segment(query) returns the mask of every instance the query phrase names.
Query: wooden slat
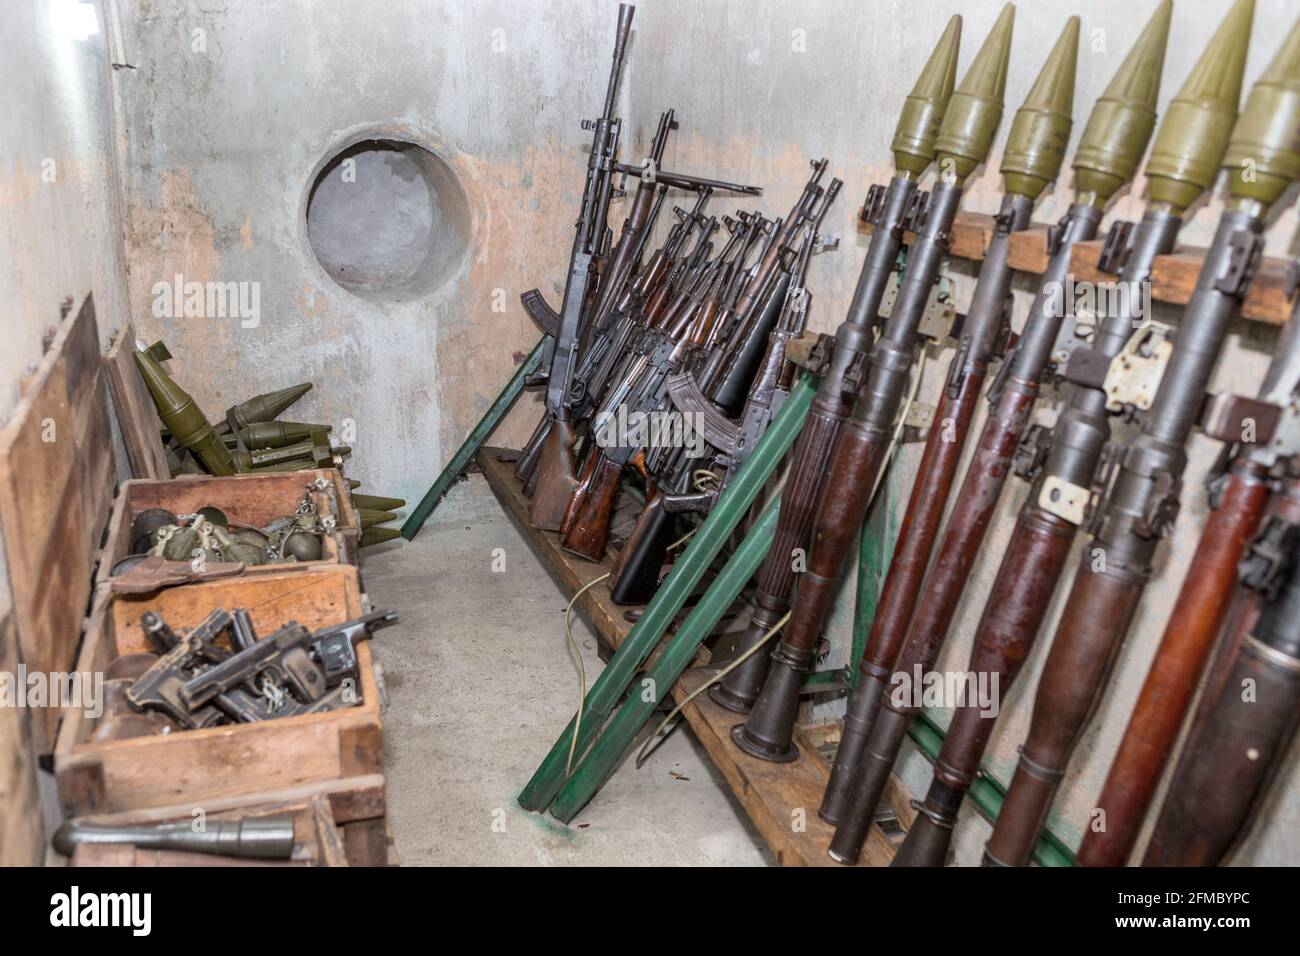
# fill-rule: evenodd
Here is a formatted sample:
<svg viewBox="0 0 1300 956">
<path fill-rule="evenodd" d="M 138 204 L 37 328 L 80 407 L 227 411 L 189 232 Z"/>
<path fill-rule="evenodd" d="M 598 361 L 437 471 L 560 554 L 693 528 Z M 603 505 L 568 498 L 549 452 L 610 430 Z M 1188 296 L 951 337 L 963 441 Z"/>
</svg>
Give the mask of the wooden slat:
<svg viewBox="0 0 1300 956">
<path fill-rule="evenodd" d="M 532 543 L 545 566 L 568 593 L 572 594 L 592 581 L 613 571 L 616 559 L 615 553 L 611 551 L 599 562 L 591 562 L 562 550 L 558 534 L 533 528 L 528 519 L 529 503 L 513 473 L 514 462 L 500 460 L 506 449 L 485 446 L 477 452 L 476 461 L 494 493 L 514 522 Z M 630 609 L 612 602 L 606 582 L 584 591 L 576 604 L 609 645 L 617 650 L 634 625 L 623 616 Z M 703 664 L 710 660 L 707 649 L 700 648 L 694 663 Z"/>
<path fill-rule="evenodd" d="M 113 340 L 104 358 L 117 419 L 126 449 L 131 472 L 133 478 L 164 479 L 170 476 L 155 408 L 133 358 L 135 333 L 132 325 L 128 323 Z"/>
<path fill-rule="evenodd" d="M 794 762 L 776 765 L 742 753 L 730 740 L 730 729 L 743 720 L 702 695 L 683 708 L 683 715 L 780 863 L 801 866 L 837 866 L 826 853 L 833 829 L 816 815 L 830 770 L 825 760 L 818 752 L 816 742 L 805 738 L 802 728 L 796 732 L 802 756 Z M 476 459 L 498 501 L 532 543 L 544 565 L 569 594 L 613 567 L 610 555 L 597 564 L 569 555 L 560 547 L 557 534 L 533 529 L 528 521 L 528 501 L 513 474 L 513 461 L 502 461 L 503 448 L 483 448 Z M 632 627 L 621 615 L 625 609 L 613 603 L 603 585 L 597 585 L 583 594 L 577 602 L 606 640 L 617 649 Z M 686 671 L 670 691 L 671 699 L 680 704 L 714 672 L 705 668 L 708 653 L 702 648 L 693 668 Z M 893 846 L 877 825 L 872 826 L 861 864 L 887 866 L 893 855 Z M 896 783 L 889 792 L 901 805 L 907 804 Z"/>
<path fill-rule="evenodd" d="M 1294 306 L 1286 297 L 1288 260 L 1265 256 L 1242 304 L 1241 317 L 1274 325 L 1286 324 Z M 1206 250 L 1192 246 L 1155 259 L 1152 270 L 1151 296 L 1154 300 L 1176 305 L 1187 305 L 1194 290 Z M 981 261 L 993 234 L 992 217 L 982 213 L 958 212 L 953 228 L 950 256 Z M 1036 224 L 1011 236 L 1008 260 L 1013 269 L 1041 274 L 1047 267 L 1047 225 Z M 1103 244 L 1101 239 L 1076 244 L 1073 250 L 1071 268 L 1075 281 L 1114 282 L 1116 277 L 1095 268 Z M 870 233 L 873 227 L 859 220 L 859 232 Z M 909 232 L 904 234 L 904 243 L 910 243 L 915 236 Z"/>
<path fill-rule="evenodd" d="M 108 514 L 114 480 L 105 380 L 101 364 L 93 303 L 88 294 L 62 323 L 7 426 L 0 433 L 0 514 L 21 657 L 29 671 L 50 674 L 71 670 L 91 588 L 91 572 Z M 33 741 L 40 754 L 51 752 L 60 711 L 56 706 L 31 711 Z"/>
<path fill-rule="evenodd" d="M 13 705 L 13 701 L 6 701 L 0 708 L 0 866 L 39 866 L 44 857 L 44 836 L 30 735 L 27 724 L 27 711 Z M 0 673 L 16 674 L 18 669 L 18 650 L 13 615 L 8 613 L 0 623 Z"/>
</svg>

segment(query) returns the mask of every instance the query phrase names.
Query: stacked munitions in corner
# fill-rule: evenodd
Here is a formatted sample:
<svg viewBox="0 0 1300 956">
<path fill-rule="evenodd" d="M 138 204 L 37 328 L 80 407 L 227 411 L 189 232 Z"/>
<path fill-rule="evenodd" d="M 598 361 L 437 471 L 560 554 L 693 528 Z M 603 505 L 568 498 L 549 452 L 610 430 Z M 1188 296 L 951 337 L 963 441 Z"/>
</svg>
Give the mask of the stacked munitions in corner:
<svg viewBox="0 0 1300 956">
<path fill-rule="evenodd" d="M 1077 538 L 1083 549 L 1038 689 L 1027 739 L 985 853 L 986 866 L 1030 863 L 1076 745 L 1091 722 L 1178 512 L 1193 428 L 1225 445 L 1208 483 L 1212 512 L 1108 777 L 1077 859 L 1085 865 L 1122 865 L 1133 857 L 1144 822 L 1156 821 L 1144 863 L 1205 865 L 1227 861 L 1247 831 L 1296 732 L 1300 690 L 1300 307 L 1281 336 L 1259 394 L 1205 396 L 1229 327 L 1259 273 L 1268 214 L 1300 172 L 1300 22 L 1293 26 L 1238 112 L 1254 2 L 1236 0 L 1159 123 L 1155 114 L 1173 5 L 1163 0 L 1090 111 L 1072 161 L 1074 203 L 1046 238 L 1046 270 L 1019 336 L 1010 335 L 1013 237 L 1030 229 L 1034 204 L 1062 170 L 1070 138 L 1080 20 L 1070 18 L 1011 124 L 1000 167 L 1005 189 L 917 473 L 903 477 L 910 496 L 880 594 L 869 594 L 855 624 L 864 651 L 847 673 L 854 688 L 819 815 L 836 829 L 826 849 L 837 862 L 856 862 L 922 695 L 896 692 L 934 667 L 969 582 L 1010 475 L 1026 480 L 1029 489 L 975 631 L 969 672 L 995 678 L 1003 699 L 1043 628 Z M 1001 121 L 1015 9 L 1008 4 L 959 85 L 954 83 L 961 19 L 954 17 L 904 106 L 893 143 L 895 178 L 870 192 L 861 217 L 874 226 L 850 312 L 835 334 L 788 349 L 806 328 L 805 270 L 839 181 L 821 189 L 822 161 L 790 213 L 768 230 L 760 216 L 741 217 L 716 256 L 707 248 L 714 223 L 685 213 L 663 246 L 637 268 L 653 196 L 641 196 L 596 289 L 571 283 L 550 349 L 547 412 L 518 464 L 537 527 L 557 531 L 568 552 L 603 558 L 613 495 L 626 468 L 645 476 L 648 501 L 612 572 L 615 600 L 647 605 L 518 799 L 523 807 L 570 821 L 595 794 L 743 588 L 757 573 L 756 606 L 733 662 L 712 676 L 714 703 L 745 716 L 732 730 L 736 761 L 820 759 L 794 746 L 800 699 L 822 686 L 808 683 L 848 554 L 900 436 L 928 301 L 948 251 L 965 183 L 987 159 Z M 969 698 L 956 704 L 930 787 L 894 865 L 943 865 L 965 795 L 973 788 L 999 712 Z M 1224 210 L 1175 334 L 1144 313 L 1154 267 L 1174 248 L 1183 217 L 1223 169 L 1229 171 Z M 1096 265 L 1125 291 L 1085 330 L 1065 296 L 1082 245 L 1096 237 L 1110 200 L 1134 178 L 1151 141 L 1143 220 L 1111 225 Z M 603 424 L 629 412 L 673 409 L 702 415 L 706 447 L 689 453 L 640 440 L 597 441 Z M 665 556 L 676 514 L 705 516 L 675 562 Z M 991 405 L 963 477 L 958 475 L 982 395 Z M 903 256 L 902 280 L 888 320 L 880 316 L 885 284 Z M 1040 396 L 1058 408 L 1051 427 L 1031 424 Z M 1154 807 L 1158 783 L 1171 762 L 1174 778 L 1162 807 Z M 1139 424 L 1131 440 L 1111 433 L 1118 417 Z M 932 162 L 940 174 L 928 193 L 917 186 Z M 1242 699 L 1244 685 L 1260 688 L 1257 704 Z M 771 488 L 788 453 L 784 485 Z M 748 512 L 767 487 L 762 512 Z"/>
<path fill-rule="evenodd" d="M 172 356 L 161 341 L 148 347 L 138 342 L 133 357 L 162 422 L 168 461 L 173 476 L 184 474 L 232 475 L 337 468 L 341 473 L 352 448 L 332 442 L 330 425 L 282 421 L 278 417 L 313 387 L 309 381 L 255 396 L 226 410 L 222 423 L 213 427 L 189 394 L 163 369 L 161 363 Z M 358 494 L 359 481 L 348 479 L 348 486 L 362 526 L 361 548 L 400 537 L 399 530 L 380 526 L 397 519 L 396 510 L 405 506 L 405 499 Z M 176 532 L 188 541 L 203 525 Z M 222 535 L 219 530 L 209 532 L 209 537 Z M 168 521 L 171 526 L 178 527 L 178 521 Z M 265 547 L 259 542 L 251 542 L 256 547 Z"/>
</svg>

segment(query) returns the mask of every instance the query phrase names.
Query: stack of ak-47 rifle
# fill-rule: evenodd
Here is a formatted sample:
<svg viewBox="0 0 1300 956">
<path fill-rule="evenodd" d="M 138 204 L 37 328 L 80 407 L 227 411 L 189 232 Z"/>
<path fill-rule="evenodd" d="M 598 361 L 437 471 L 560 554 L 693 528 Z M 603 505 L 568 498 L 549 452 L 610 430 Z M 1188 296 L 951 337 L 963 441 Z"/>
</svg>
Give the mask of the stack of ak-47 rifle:
<svg viewBox="0 0 1300 956">
<path fill-rule="evenodd" d="M 658 167 L 675 120 L 671 110 L 661 116 L 647 159 L 639 168 L 616 160 L 621 121 L 611 114 L 634 8 L 622 5 L 604 112 L 597 120 L 563 302 L 557 314 L 534 288 L 521 297 L 526 310 L 548 337 L 549 365 L 530 382 L 547 386 L 545 412 L 515 469 L 531 500 L 529 516 L 534 527 L 559 533 L 565 549 L 594 561 L 605 557 L 617 490 L 626 469 L 644 476 L 648 502 L 622 549 L 610 589 L 617 603 L 643 604 L 655 590 L 680 513 L 705 512 L 759 438 L 791 387 L 794 367 L 785 357 L 785 346 L 804 332 L 811 298 L 803 284 L 813 252 L 833 245 L 820 235 L 821 222 L 839 190 L 839 179 L 820 186 L 828 161 L 812 162 L 813 173 L 787 217 L 771 220 L 758 211 L 709 216 L 707 207 L 716 190 L 756 196 L 759 188 L 663 171 Z M 659 248 L 646 252 L 669 188 L 695 191 L 693 209 L 674 208 L 676 219 Z M 606 224 L 615 176 L 639 180 L 617 242 Z"/>
<path fill-rule="evenodd" d="M 827 852 L 838 862 L 855 863 L 922 695 L 908 684 L 935 666 L 1011 474 L 1029 483 L 973 637 L 969 675 L 989 675 L 1004 700 L 1045 622 L 1080 530 L 1086 540 L 1043 669 L 1026 741 L 985 852 L 985 865 L 1025 865 L 1035 858 L 1057 789 L 1098 706 L 1178 511 L 1193 429 L 1225 444 L 1208 484 L 1211 514 L 1076 858 L 1087 866 L 1129 863 L 1181 733 L 1185 741 L 1141 858 L 1147 864 L 1214 864 L 1228 859 L 1249 828 L 1296 730 L 1300 708 L 1300 308 L 1280 337 L 1257 396 L 1205 394 L 1228 330 L 1258 270 L 1270 211 L 1300 172 L 1300 22 L 1292 27 L 1239 110 L 1254 0 L 1236 0 L 1157 126 L 1156 111 L 1172 4 L 1163 0 L 1091 110 L 1073 157 L 1073 204 L 1047 237 L 1048 264 L 1018 336 L 1011 333 L 1011 236 L 1029 227 L 1035 202 L 1061 171 L 1070 137 L 1080 20 L 1071 17 L 1011 125 L 1000 166 L 1005 191 L 929 433 L 880 596 L 864 622 L 869 629 L 820 814 L 836 828 Z M 961 18 L 954 16 L 903 107 L 893 143 L 894 179 L 870 191 L 862 215 L 874 228 L 849 312 L 833 337 L 821 337 L 797 374 L 785 351 L 807 322 L 806 268 L 839 182 L 820 188 L 823 160 L 784 220 L 741 214 L 722 222 L 731 235 L 714 243 L 718 220 L 704 214 L 711 183 L 642 265 L 642 253 L 666 183 L 643 176 L 622 235 L 609 255 L 604 222 L 619 126 L 609 113 L 632 11 L 622 7 L 610 93 L 596 135 L 564 304 L 557 318 L 530 292 L 524 302 L 549 333 L 547 412 L 518 463 L 536 526 L 560 532 L 566 549 L 592 559 L 604 556 L 614 493 L 626 468 L 645 475 L 649 501 L 622 549 L 612 584 L 616 600 L 648 604 L 519 798 L 523 807 L 571 820 L 597 791 L 743 587 L 757 574 L 756 607 L 733 664 L 714 676 L 713 700 L 745 717 L 731 733 L 738 750 L 764 761 L 810 760 L 794 746 L 794 725 L 849 551 L 895 445 L 923 322 L 967 180 L 986 160 L 1001 121 L 1015 9 L 1008 3 L 959 85 L 955 81 Z M 976 780 L 999 710 L 969 696 L 956 704 L 929 790 L 894 864 L 944 865 L 963 799 Z M 1223 213 L 1176 334 L 1148 315 L 1153 264 L 1174 248 L 1185 211 L 1227 170 Z M 1111 224 L 1098 267 L 1118 279 L 1094 322 L 1069 298 L 1073 249 L 1097 236 L 1110 200 L 1133 179 L 1150 143 L 1143 220 Z M 619 430 L 620 416 L 674 410 L 704 424 L 699 448 L 669 447 Z M 658 580 L 677 513 L 705 515 L 668 577 Z M 990 410 L 958 482 L 981 394 Z M 901 253 L 906 262 L 888 320 L 879 313 Z M 748 512 L 785 461 L 785 484 L 752 516 Z M 1030 424 L 1041 395 L 1057 409 L 1052 426 Z M 676 617 L 710 570 L 713 579 L 684 621 Z M 748 514 L 748 532 L 719 566 L 716 559 Z M 660 124 L 648 170 L 662 153 L 672 114 Z M 1136 423 L 1135 438 L 1111 435 L 1115 418 Z M 928 193 L 917 185 L 932 163 L 939 176 Z"/>
</svg>

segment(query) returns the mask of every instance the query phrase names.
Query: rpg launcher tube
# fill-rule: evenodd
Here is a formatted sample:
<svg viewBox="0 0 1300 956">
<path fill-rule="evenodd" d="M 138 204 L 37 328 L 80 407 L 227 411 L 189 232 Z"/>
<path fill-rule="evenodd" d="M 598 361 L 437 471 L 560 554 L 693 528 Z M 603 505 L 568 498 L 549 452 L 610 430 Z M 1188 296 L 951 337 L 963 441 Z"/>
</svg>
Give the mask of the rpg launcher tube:
<svg viewBox="0 0 1300 956">
<path fill-rule="evenodd" d="M 1078 740 L 1098 707 L 1106 682 L 1153 570 L 1154 552 L 1178 513 L 1178 488 L 1186 463 L 1185 445 L 1195 421 L 1229 323 L 1239 307 L 1262 251 L 1263 216 L 1286 184 L 1285 177 L 1273 176 L 1270 191 L 1230 173 L 1231 194 L 1185 313 L 1169 361 L 1141 431 L 1121 459 L 1116 477 L 1097 508 L 1089 552 L 1104 555 L 1104 562 L 1084 558 L 1077 573 L 1045 665 L 1027 739 L 1001 814 L 985 852 L 988 863 L 1021 866 L 1029 859 L 1025 845 L 1036 840 Z M 1268 132 L 1252 113 L 1275 107 L 1274 98 L 1252 96 L 1232 137 L 1265 135 L 1263 146 L 1282 151 L 1294 148 L 1294 131 L 1300 123 L 1300 102 Z M 1253 6 L 1240 0 L 1215 39 L 1226 34 L 1232 41 L 1220 56 L 1229 73 L 1217 86 L 1236 101 Z M 1209 179 L 1213 171 L 1193 165 L 1190 170 Z M 1210 73 L 1199 64 L 1194 76 Z"/>
<path fill-rule="evenodd" d="M 848 314 L 837 331 L 829 368 L 820 382 L 807 419 L 794 448 L 783 506 L 772 546 L 758 575 L 755 611 L 736 649 L 737 656 L 751 650 L 788 609 L 795 582 L 793 554 L 807 548 L 817 507 L 826 486 L 829 462 L 842 424 L 850 412 L 857 392 L 850 387 L 850 369 L 860 367 L 870 349 L 879 307 L 901 245 L 903 217 L 916 189 L 916 180 L 932 162 L 939 125 L 953 91 L 962 20 L 953 15 L 904 105 L 893 139 L 896 174 L 885 191 L 873 186 L 863 212 L 875 225 Z M 713 701 L 735 712 L 748 713 L 758 696 L 768 674 L 769 654 L 756 652 L 709 691 Z"/>
<path fill-rule="evenodd" d="M 1231 656 L 1224 661 L 1226 678 L 1208 686 L 1171 782 L 1143 861 L 1144 866 L 1215 866 L 1228 862 L 1266 797 L 1295 734 L 1300 707 L 1300 529 L 1292 524 L 1283 535 L 1285 563 L 1276 580 L 1277 593 L 1264 607 L 1251 632 L 1239 646 L 1225 648 Z"/>
<path fill-rule="evenodd" d="M 1035 200 L 1059 172 L 1070 133 L 1079 28 L 1079 18 L 1070 18 L 1011 126 L 1001 168 L 1006 186 L 992 241 L 986 253 L 956 351 L 950 365 L 934 427 L 930 431 L 872 625 L 860 673 L 866 677 L 854 693 L 852 738 L 823 802 L 823 812 L 841 818 L 846 800 L 860 799 L 862 750 L 881 700 L 881 686 L 896 669 L 911 674 L 913 661 L 927 668 L 943 635 L 927 621 L 923 628 L 909 630 L 944 513 L 998 339 L 1006 334 L 1012 270 L 1009 265 L 1010 235 L 1028 227 Z M 893 763 L 892 754 L 901 741 L 891 739 L 872 751 L 872 760 Z M 921 612 L 923 620 L 932 606 L 928 601 Z M 906 658 L 906 667 L 895 659 Z"/>
<path fill-rule="evenodd" d="M 54 833 L 53 846 L 60 853 L 70 857 L 80 845 L 133 845 L 140 848 L 196 853 L 250 859 L 290 859 L 294 848 L 294 819 L 291 814 L 265 817 L 252 817 L 234 821 L 221 820 L 209 821 L 203 830 L 197 832 L 189 821 L 151 826 L 109 826 L 66 822 Z"/>
<path fill-rule="evenodd" d="M 229 452 L 193 400 L 161 367 L 157 360 L 149 352 L 137 349 L 134 353 L 135 362 L 150 394 L 162 422 L 175 439 L 199 458 L 212 475 L 227 476 L 235 473 L 235 467 Z"/>
<path fill-rule="evenodd" d="M 979 672 L 995 673 L 1005 696 L 1031 650 L 1062 574 L 1081 515 L 1054 506 L 1053 488 L 1090 488 L 1110 432 L 1105 393 L 1094 385 L 1075 383 L 1052 431 L 1044 465 L 1038 465 L 1037 443 L 1027 448 L 1035 459 L 1023 473 L 1033 481 L 1028 499 L 1021 510 L 975 634 L 970 665 Z M 1129 161 L 1143 150 L 1130 142 L 1119 155 L 1104 153 L 1089 132 L 1125 127 L 1124 103 L 1132 108 L 1127 121 L 1139 122 L 1142 106 L 1154 105 L 1159 71 L 1148 61 L 1146 68 L 1127 71 L 1134 58 L 1132 53 L 1112 83 L 1089 124 L 1075 162 L 1077 196 L 1117 189 Z M 954 799 L 938 788 L 945 787 L 964 793 L 969 787 L 996 721 L 970 706 L 958 706 L 936 769 L 935 796 L 923 816 L 943 827 L 951 826 Z M 1108 244 L 1127 250 L 1120 281 L 1130 289 L 1140 289 L 1148 282 L 1154 258 L 1171 250 L 1181 223 L 1181 207 L 1153 200 L 1129 241 L 1122 230 L 1113 229 Z M 1103 320 L 1091 348 L 1102 364 L 1110 361 L 1126 345 L 1137 317 L 1124 308 Z M 1151 58 L 1154 46 L 1163 48 L 1168 12 L 1159 10 L 1137 45 Z M 1183 126 L 1160 124 L 1164 151 L 1173 154 L 1199 148 L 1192 137 L 1178 135 Z M 1180 96 L 1200 101 L 1207 114 L 1219 110 L 1221 99 L 1188 82 Z M 1019 374 L 1034 371 L 1020 362 L 1028 353 L 1018 349 L 1013 365 Z M 1031 327 L 1021 346 L 1028 350 L 1036 338 Z"/>
<path fill-rule="evenodd" d="M 225 416 L 228 427 L 235 432 L 254 424 L 268 422 L 275 419 L 312 388 L 312 383 L 304 382 L 293 386 L 262 394 L 228 409 Z"/>
<path fill-rule="evenodd" d="M 1154 129 L 1155 113 L 1172 5 L 1164 0 L 1092 109 L 1074 157 L 1075 202 L 1052 233 L 1048 265 L 1015 352 L 1008 356 L 1000 385 L 989 392 L 990 414 L 968 468 L 925 587 L 926 600 L 912 625 L 912 632 L 946 635 L 979 553 L 1037 399 L 1065 311 L 1060 290 L 1069 274 L 1073 243 L 1094 238 L 1107 200 L 1132 177 Z M 994 720 L 977 709 L 958 709 L 945 738 L 932 785 L 918 817 L 891 866 L 943 866 L 960 805 L 975 775 Z M 979 673 L 990 667 L 1004 673 L 1016 664 L 1000 659 L 971 661 Z"/>
<path fill-rule="evenodd" d="M 1270 496 L 1269 477 L 1275 462 L 1268 443 L 1241 445 L 1227 473 L 1222 492 L 1206 526 L 1096 806 L 1107 814 L 1105 831 L 1088 831 L 1080 848 L 1079 862 L 1085 865 L 1124 865 L 1132 850 L 1225 615 L 1237 578 L 1237 567 L 1259 523 Z M 1236 127 L 1223 165 L 1230 170 L 1241 170 L 1247 157 L 1257 160 L 1256 175 L 1247 181 L 1234 172 L 1232 190 L 1235 197 L 1271 204 L 1297 174 L 1300 155 L 1280 148 L 1262 129 L 1300 114 L 1300 26 L 1298 22 L 1252 93 Z M 1300 354 L 1300 304 L 1279 342 L 1259 399 L 1285 406 L 1293 399 L 1287 376 Z"/>
<path fill-rule="evenodd" d="M 236 433 L 240 442 L 248 449 L 279 448 L 306 440 L 312 440 L 319 444 L 328 444 L 328 438 L 321 442 L 321 436 L 328 435 L 333 426 L 307 423 L 271 421 L 250 424 Z"/>
<path fill-rule="evenodd" d="M 985 158 L 1000 119 L 1015 8 L 1008 3 L 949 103 L 935 144 L 940 167 L 947 172 L 933 190 L 928 208 L 913 225 L 916 235 L 890 319 L 872 349 L 865 384 L 840 435 L 813 529 L 808 566 L 801 577 L 788 626 L 774 651 L 764 686 L 741 732 L 732 736 L 739 748 L 766 760 L 790 760 L 794 754 L 791 738 L 803 675 L 811 670 L 816 643 L 836 591 L 835 586 L 864 514 L 888 449 L 913 360 L 917 328 L 936 277 L 961 197 L 964 180 Z"/>
</svg>

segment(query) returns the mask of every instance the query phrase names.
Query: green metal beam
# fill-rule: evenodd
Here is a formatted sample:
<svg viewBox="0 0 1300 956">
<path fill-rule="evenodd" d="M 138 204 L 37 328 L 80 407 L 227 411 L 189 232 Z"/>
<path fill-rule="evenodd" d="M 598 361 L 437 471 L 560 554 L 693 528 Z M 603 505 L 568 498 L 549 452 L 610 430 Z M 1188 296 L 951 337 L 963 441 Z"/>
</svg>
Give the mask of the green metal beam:
<svg viewBox="0 0 1300 956">
<path fill-rule="evenodd" d="M 432 485 L 402 525 L 401 534 L 406 540 L 412 540 L 452 486 L 461 476 L 473 457 L 499 425 L 524 389 L 525 379 L 539 368 L 548 338 L 544 337 L 533 349 Z"/>
<path fill-rule="evenodd" d="M 690 595 L 787 452 L 800 431 L 814 395 L 815 379 L 806 375 L 800 379 L 739 472 L 711 510 L 621 646 L 586 695 L 575 752 L 583 755 L 598 731 Z M 570 721 L 517 799 L 523 808 L 540 812 L 551 804 L 564 782 L 566 766 L 577 715 Z"/>
<path fill-rule="evenodd" d="M 1000 812 L 1006 793 L 1005 788 L 990 776 L 981 772 L 970 787 L 969 796 L 978 811 L 990 822 L 995 822 Z M 909 727 L 909 736 L 921 752 L 933 762 L 937 759 L 942 746 L 944 733 L 929 715 L 922 713 L 915 718 Z M 1041 866 L 1066 867 L 1075 866 L 1074 853 L 1064 841 L 1045 828 L 1033 853 L 1033 859 Z"/>
<path fill-rule="evenodd" d="M 551 814 L 566 824 L 586 805 L 617 766 L 641 729 L 694 657 L 698 649 L 759 567 L 771 544 L 777 524 L 780 500 L 778 496 L 772 500 L 677 632 L 669 638 L 655 664 L 633 689 L 586 756 L 567 779 L 550 807 Z"/>
</svg>

